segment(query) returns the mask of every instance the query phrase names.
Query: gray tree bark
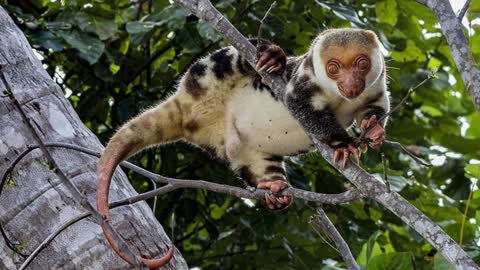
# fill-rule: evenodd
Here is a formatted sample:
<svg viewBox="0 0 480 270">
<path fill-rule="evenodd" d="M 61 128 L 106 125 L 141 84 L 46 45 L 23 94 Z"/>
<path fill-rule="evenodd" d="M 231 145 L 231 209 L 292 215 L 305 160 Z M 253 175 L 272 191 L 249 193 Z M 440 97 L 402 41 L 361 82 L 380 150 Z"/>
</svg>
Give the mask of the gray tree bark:
<svg viewBox="0 0 480 270">
<path fill-rule="evenodd" d="M 467 90 L 472 99 L 477 111 L 480 112 L 480 72 L 476 62 L 470 50 L 470 45 L 464 32 L 464 28 L 461 22 L 463 15 L 460 18 L 456 17 L 449 0 L 418 0 L 416 1 L 427 6 L 437 18 L 440 24 L 443 33 L 447 41 L 451 51 L 453 60 L 454 60 L 460 74 Z M 468 5 L 465 5 L 464 9 L 466 9 L 460 13 L 465 12 Z"/>
<path fill-rule="evenodd" d="M 36 127 L 44 142 L 65 142 L 83 146 L 93 150 L 101 151 L 102 146 L 94 134 L 86 128 L 64 96 L 61 90 L 48 75 L 35 55 L 23 34 L 15 25 L 2 7 L 0 7 L 0 65 L 13 94 Z M 85 211 L 72 197 L 69 191 L 48 166 L 41 151 L 36 149 L 18 163 L 0 197 L 0 222 L 10 240 L 20 244 L 20 251 L 27 254 L 33 251 L 46 237 L 63 223 Z M 30 263 L 30 269 L 130 269 L 131 267 L 113 252 L 106 242 L 99 225 L 89 217 L 75 224 L 64 231 Z M 166 253 L 171 242 L 145 202 L 140 202 L 133 205 L 122 207 L 112 210 L 113 223 L 118 232 L 122 235 L 133 251 L 149 258 L 157 257 Z M 12 161 L 31 144 L 35 144 L 34 138 L 8 95 L 0 93 L 0 178 Z M 61 168 L 81 191 L 87 196 L 90 203 L 95 204 L 95 194 L 97 178 L 97 158 L 66 149 L 50 148 L 50 152 Z M 129 183 L 125 174 L 118 169 L 112 183 L 110 198 L 114 201 L 137 194 Z M 0 236 L 0 269 L 15 269 L 24 259 L 8 248 L 4 239 Z M 188 269 L 184 258 L 176 251 L 174 258 L 164 269 Z M 1 93 L 6 87 L 0 80 Z"/>
</svg>

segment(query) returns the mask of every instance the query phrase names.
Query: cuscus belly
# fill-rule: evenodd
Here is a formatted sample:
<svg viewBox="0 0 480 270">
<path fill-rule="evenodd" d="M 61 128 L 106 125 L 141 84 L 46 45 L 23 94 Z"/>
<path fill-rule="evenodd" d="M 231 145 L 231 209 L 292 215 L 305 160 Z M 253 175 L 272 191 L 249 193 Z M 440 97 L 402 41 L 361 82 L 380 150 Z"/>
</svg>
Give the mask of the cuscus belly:
<svg viewBox="0 0 480 270">
<path fill-rule="evenodd" d="M 269 154 L 284 155 L 293 155 L 311 148 L 311 142 L 299 123 L 294 119 L 283 104 L 279 101 L 274 100 L 268 91 L 263 91 L 251 89 L 242 89 L 234 98 L 232 105 L 232 111 L 235 116 L 235 125 L 238 131 L 242 144 L 246 144 L 253 149 Z"/>
</svg>

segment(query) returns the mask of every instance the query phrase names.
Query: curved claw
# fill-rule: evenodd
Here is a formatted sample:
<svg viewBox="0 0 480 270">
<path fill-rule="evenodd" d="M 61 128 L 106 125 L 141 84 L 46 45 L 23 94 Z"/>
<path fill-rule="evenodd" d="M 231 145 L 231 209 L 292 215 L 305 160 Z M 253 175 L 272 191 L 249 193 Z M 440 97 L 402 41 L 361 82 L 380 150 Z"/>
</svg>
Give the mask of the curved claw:
<svg viewBox="0 0 480 270">
<path fill-rule="evenodd" d="M 348 145 L 348 149 L 353 155 L 357 164 L 361 163 L 360 162 L 360 152 L 357 148 L 352 145 Z"/>
<path fill-rule="evenodd" d="M 267 49 L 262 51 L 255 67 L 256 71 L 265 71 L 269 73 L 281 73 L 285 70 L 286 64 L 286 56 L 283 50 L 278 46 L 274 45 L 270 45 Z"/>
<path fill-rule="evenodd" d="M 277 60 L 273 58 L 269 60 L 267 61 L 269 62 L 267 62 L 261 66 L 259 70 L 257 71 L 263 71 L 268 70 L 272 67 L 274 67 L 277 62 Z M 263 56 L 262 57 L 263 59 Z"/>
<path fill-rule="evenodd" d="M 340 147 L 335 149 L 333 161 L 334 165 L 340 160 L 340 157 L 342 157 L 342 163 L 341 168 L 345 168 L 347 162 L 351 153 L 354 157 L 357 164 L 361 163 L 360 162 L 360 157 L 361 153 L 358 148 L 358 147 L 353 144 L 348 144 L 347 147 Z"/>
</svg>

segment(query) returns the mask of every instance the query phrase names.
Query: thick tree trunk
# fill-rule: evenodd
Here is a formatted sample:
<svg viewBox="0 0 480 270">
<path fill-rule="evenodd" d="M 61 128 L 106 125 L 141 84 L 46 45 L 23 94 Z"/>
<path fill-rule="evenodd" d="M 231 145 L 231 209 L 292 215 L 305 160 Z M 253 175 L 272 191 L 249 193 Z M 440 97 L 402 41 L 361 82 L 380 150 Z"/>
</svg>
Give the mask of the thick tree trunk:
<svg viewBox="0 0 480 270">
<path fill-rule="evenodd" d="M 99 151 L 102 147 L 99 141 L 83 124 L 60 90 L 43 68 L 41 62 L 37 59 L 23 34 L 14 24 L 4 9 L 0 7 L 0 65 L 13 93 L 45 142 L 65 142 L 82 146 Z M 22 253 L 30 253 L 53 231 L 66 221 L 85 211 L 72 197 L 69 191 L 49 168 L 41 151 L 37 149 L 25 157 L 17 166 L 13 172 L 10 180 L 0 196 L 0 223 L 4 228 L 9 239 L 20 244 Z M 75 224 L 64 231 L 44 250 L 32 262 L 29 269 L 127 269 L 132 268 L 118 257 L 107 244 L 99 225 L 91 219 L 87 218 Z M 142 202 L 112 210 L 113 224 L 135 253 L 141 254 L 150 258 L 165 254 L 171 244 L 162 227 L 157 221 L 146 203 Z M 9 97 L 0 92 L 0 178 L 17 155 L 26 149 L 28 144 L 36 144 L 34 138 Z M 66 149 L 50 148 L 51 153 L 61 168 L 81 191 L 88 196 L 89 201 L 94 205 L 97 176 L 97 158 Z M 136 194 L 124 173 L 118 170 L 114 177 L 110 197 L 112 201 L 131 196 Z M 16 269 L 16 264 L 21 263 L 23 258 L 15 254 L 7 247 L 4 239 L 0 236 L 0 269 Z M 174 259 L 164 269 L 189 269 L 177 250 Z M 0 80 L 0 90 L 6 90 L 5 86 Z"/>
</svg>

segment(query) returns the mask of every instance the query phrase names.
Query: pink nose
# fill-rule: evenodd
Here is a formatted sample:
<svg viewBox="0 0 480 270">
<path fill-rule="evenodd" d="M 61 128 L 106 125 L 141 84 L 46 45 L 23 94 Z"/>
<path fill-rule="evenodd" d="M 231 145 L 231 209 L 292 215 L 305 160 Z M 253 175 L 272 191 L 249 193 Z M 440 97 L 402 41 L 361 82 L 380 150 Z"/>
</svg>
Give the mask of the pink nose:
<svg viewBox="0 0 480 270">
<path fill-rule="evenodd" d="M 353 78 L 350 77 L 344 81 L 338 83 L 338 87 L 342 94 L 343 95 L 348 98 L 354 98 L 360 95 L 363 91 L 365 87 L 365 81 L 361 79 L 357 79 Z"/>
</svg>

